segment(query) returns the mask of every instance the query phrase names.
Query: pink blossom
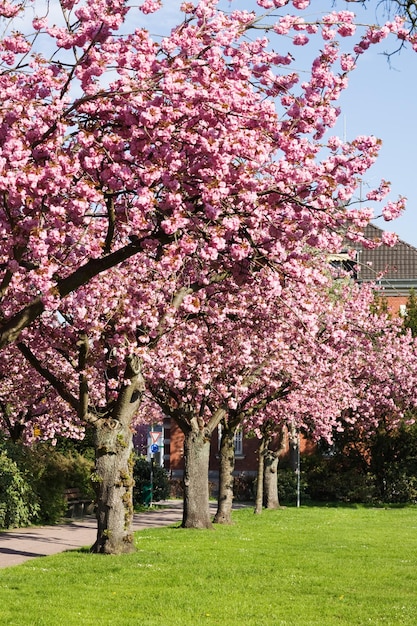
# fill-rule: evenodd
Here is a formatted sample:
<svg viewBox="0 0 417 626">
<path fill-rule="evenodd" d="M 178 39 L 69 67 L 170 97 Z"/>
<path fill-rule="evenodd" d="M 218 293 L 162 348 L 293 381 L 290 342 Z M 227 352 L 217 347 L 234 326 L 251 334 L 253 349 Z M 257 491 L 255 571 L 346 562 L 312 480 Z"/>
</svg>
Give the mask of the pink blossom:
<svg viewBox="0 0 417 626">
<path fill-rule="evenodd" d="M 140 4 L 140 9 L 143 13 L 148 14 L 153 13 L 160 9 L 162 5 L 160 0 L 145 0 L 141 6 Z"/>
<path fill-rule="evenodd" d="M 7 0 L 1 0 L 0 5 L 0 15 L 5 18 L 11 18 L 15 16 L 21 11 L 21 7 L 20 5 L 16 5 L 11 2 Z"/>
<path fill-rule="evenodd" d="M 390 183 L 384 180 L 382 180 L 380 185 L 378 189 L 372 190 L 371 191 L 367 193 L 367 199 L 370 200 L 381 201 L 390 191 Z"/>
<path fill-rule="evenodd" d="M 383 209 L 382 213 L 385 220 L 388 221 L 395 219 L 400 216 L 403 211 L 404 211 L 406 202 L 405 198 L 401 198 L 396 202 L 388 202 Z"/>
<path fill-rule="evenodd" d="M 181 6 L 180 5 L 180 10 L 185 13 L 191 13 L 194 11 L 195 7 L 193 3 L 191 2 L 183 2 Z"/>
<path fill-rule="evenodd" d="M 299 10 L 303 10 L 309 7 L 310 3 L 310 0 L 293 0 L 293 2 L 292 2 L 294 7 Z"/>
<path fill-rule="evenodd" d="M 149 391 L 173 391 L 167 405 L 193 411 L 211 428 L 212 407 L 237 408 L 241 402 L 279 391 L 284 381 L 291 380 L 291 393 L 255 415 L 252 426 L 256 433 L 266 417 L 283 424 L 289 414 L 315 437 L 331 438 L 333 428 L 343 428 L 339 412 L 349 405 L 368 428 L 386 408 L 399 415 L 400 380 L 409 384 L 402 368 L 412 349 L 389 322 L 369 316 L 370 293 L 341 285 L 340 297 L 329 300 L 328 264 L 320 261 L 341 245 L 341 237 L 359 242 L 374 210 L 353 203 L 360 182 L 377 158 L 381 143 L 376 137 L 360 136 L 348 142 L 332 136 L 324 147 L 322 137 L 333 127 L 341 111 L 334 105 L 348 85 L 346 73 L 355 70 L 355 57 L 389 35 L 417 44 L 400 19 L 368 31 L 358 44 L 351 40 L 355 30 L 353 13 L 336 11 L 308 23 L 297 13 L 309 5 L 305 0 L 293 1 L 295 16 L 273 10 L 289 4 L 286 0 L 259 0 L 258 6 L 271 11 L 275 33 L 285 37 L 273 52 L 268 30 L 246 30 L 259 15 L 246 11 L 222 12 L 215 0 L 182 3 L 188 17 L 161 40 L 129 21 L 127 4 L 121 0 L 81 2 L 63 0 L 62 7 L 76 10 L 74 22 L 54 25 L 51 14 L 34 20 L 29 5 L 3 2 L 0 11 L 5 19 L 21 12 L 22 34 L 13 32 L 16 22 L 4 20 L 0 54 L 7 67 L 2 74 L 2 105 L 0 113 L 0 280 L 2 287 L 2 346 L 6 346 L 0 366 L 0 398 L 19 398 L 13 413 L 37 405 L 35 424 L 42 424 L 43 438 L 83 430 L 75 407 L 80 381 L 80 333 L 89 338 L 88 362 L 82 373 L 88 383 L 90 410 L 104 416 L 131 384 L 125 369 L 130 358 L 141 358 Z M 20 337 L 66 389 L 65 401 L 25 362 L 10 341 Z M 314 45 L 314 34 L 321 30 L 326 43 L 306 67 L 295 66 L 287 45 Z M 368 338 L 374 328 L 384 340 L 384 363 Z M 382 209 L 385 219 L 394 219 L 405 205 L 403 199 Z M 368 201 L 380 202 L 389 190 L 386 183 L 368 193 Z M 33 29 L 42 32 L 43 48 L 32 55 Z M 159 10 L 159 0 L 147 0 L 140 7 L 144 14 Z M 389 358 L 393 380 L 383 380 Z M 45 414 L 41 409 L 34 396 L 45 398 Z M 22 69 L 22 54 L 27 54 L 28 70 Z M 392 243 L 395 236 L 385 233 L 383 242 Z M 353 319 L 356 332 L 348 332 Z"/>
<path fill-rule="evenodd" d="M 306 35 L 302 34 L 298 35 L 296 35 L 293 39 L 293 41 L 294 45 L 301 46 L 308 44 L 309 40 L 309 39 Z"/>
<path fill-rule="evenodd" d="M 274 1 L 272 0 L 257 0 L 257 4 L 263 8 L 266 9 L 270 9 L 274 7 Z"/>
<path fill-rule="evenodd" d="M 392 247 L 398 243 L 398 235 L 394 233 L 384 231 L 382 234 L 382 242 L 386 245 Z"/>
<path fill-rule="evenodd" d="M 349 54 L 343 54 L 340 61 L 341 63 L 341 67 L 343 71 L 352 71 L 355 67 L 355 62 L 353 56 Z"/>
</svg>

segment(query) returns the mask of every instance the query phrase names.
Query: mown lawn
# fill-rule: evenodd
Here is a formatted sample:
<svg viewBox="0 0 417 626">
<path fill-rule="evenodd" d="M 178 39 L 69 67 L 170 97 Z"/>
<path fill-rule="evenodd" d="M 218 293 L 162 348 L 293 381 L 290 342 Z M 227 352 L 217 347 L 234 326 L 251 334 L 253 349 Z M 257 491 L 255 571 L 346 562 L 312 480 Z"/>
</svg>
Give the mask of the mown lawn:
<svg viewBox="0 0 417 626">
<path fill-rule="evenodd" d="M 33 560 L 16 567 L 0 570 L 0 625 L 20 625 L 177 626 L 215 625 L 230 626 L 306 626 L 383 624 L 392 626 L 417 624 L 417 507 L 392 509 L 356 507 L 303 507 L 263 512 L 261 516 L 253 515 L 252 509 L 236 511 L 234 515 L 235 524 L 230 527 L 216 527 L 211 531 L 193 531 L 176 528 L 150 529 L 136 534 L 138 553 L 121 557 L 106 557 L 79 551 Z"/>
</svg>

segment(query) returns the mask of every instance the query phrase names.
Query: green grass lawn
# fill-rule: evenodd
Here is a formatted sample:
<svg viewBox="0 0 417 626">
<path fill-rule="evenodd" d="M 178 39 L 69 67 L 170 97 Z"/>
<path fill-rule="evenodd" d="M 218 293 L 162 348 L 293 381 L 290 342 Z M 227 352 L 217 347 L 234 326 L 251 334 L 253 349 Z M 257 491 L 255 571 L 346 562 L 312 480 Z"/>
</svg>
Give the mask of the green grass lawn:
<svg viewBox="0 0 417 626">
<path fill-rule="evenodd" d="M 198 625 L 247 626 L 279 625 L 298 626 L 340 624 L 350 625 L 383 624 L 388 625 L 417 624 L 417 507 L 390 509 L 356 507 L 303 507 L 264 512 L 256 517 L 251 509 L 236 511 L 234 515 L 235 524 L 230 527 L 217 526 L 211 531 L 193 531 L 176 528 L 152 529 L 136 533 L 137 553 L 119 557 L 91 555 L 84 551 L 74 551 L 50 557 L 36 559 L 19 566 L 0 570 L 0 625 L 33 626 L 39 625 L 62 626 L 82 625 L 113 626 L 194 626 Z"/>
</svg>

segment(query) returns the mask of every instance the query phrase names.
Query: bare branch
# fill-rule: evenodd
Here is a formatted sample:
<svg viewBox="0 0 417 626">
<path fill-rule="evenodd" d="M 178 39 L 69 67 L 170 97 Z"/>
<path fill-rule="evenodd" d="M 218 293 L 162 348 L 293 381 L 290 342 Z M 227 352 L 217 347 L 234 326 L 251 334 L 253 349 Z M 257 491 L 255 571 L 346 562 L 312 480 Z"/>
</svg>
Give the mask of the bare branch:
<svg viewBox="0 0 417 626">
<path fill-rule="evenodd" d="M 25 358 L 30 364 L 44 379 L 48 381 L 61 397 L 75 410 L 79 413 L 79 402 L 77 398 L 73 396 L 64 383 L 45 367 L 42 364 L 36 356 L 27 345 L 22 342 L 18 342 L 16 345 L 19 350 Z"/>
<path fill-rule="evenodd" d="M 87 358 L 89 350 L 89 341 L 86 334 L 81 334 L 77 345 L 79 349 L 78 360 L 79 382 L 79 402 L 78 415 L 81 420 L 87 420 L 89 404 L 89 392 L 88 381 L 85 372 Z"/>
</svg>

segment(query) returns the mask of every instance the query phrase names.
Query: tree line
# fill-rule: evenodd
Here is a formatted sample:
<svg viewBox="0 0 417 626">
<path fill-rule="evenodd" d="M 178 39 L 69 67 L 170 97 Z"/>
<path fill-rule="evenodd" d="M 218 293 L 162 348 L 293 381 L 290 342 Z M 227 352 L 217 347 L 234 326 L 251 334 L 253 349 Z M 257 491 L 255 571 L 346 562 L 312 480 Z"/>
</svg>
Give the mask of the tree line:
<svg viewBox="0 0 417 626">
<path fill-rule="evenodd" d="M 137 10 L 123 0 L 96 0 L 86 3 L 68 0 L 54 4 L 54 15 L 35 15 L 25 33 L 29 7 L 4 1 L 0 8 L 5 30 L 0 49 L 1 112 L 0 195 L 0 399 L 4 424 L 27 443 L 59 436 L 82 437 L 86 429 L 92 432 L 95 451 L 94 485 L 96 493 L 98 530 L 93 552 L 119 553 L 132 551 L 132 429 L 139 420 L 153 420 L 162 413 L 175 419 L 185 435 L 184 527 L 210 527 L 207 480 L 209 443 L 213 430 L 223 422 L 222 459 L 230 461 L 230 437 L 241 423 L 262 439 L 265 450 L 282 427 L 301 429 L 314 438 L 331 440 L 334 431 L 354 423 L 366 430 L 374 428 L 383 415 L 394 429 L 414 404 L 414 337 L 400 331 L 400 321 L 371 313 L 372 291 L 333 276 L 327 257 L 355 241 L 370 246 L 395 244 L 395 235 L 384 232 L 380 241 L 366 241 L 363 229 L 373 216 L 373 203 L 381 203 L 383 217 L 389 221 L 403 212 L 405 199 L 388 200 L 389 185 L 383 180 L 357 208 L 356 197 L 363 176 L 376 159 L 382 142 L 373 136 L 360 136 L 348 141 L 330 135 L 340 112 L 337 102 L 366 49 L 387 37 L 414 46 L 414 35 L 401 18 L 357 30 L 353 11 L 333 11 L 309 22 L 302 12 L 309 2 L 293 1 L 294 15 L 286 15 L 284 1 L 259 0 L 251 10 L 221 11 L 216 0 L 183 3 L 182 20 L 165 38 L 153 38 L 141 24 L 144 15 L 159 10 L 159 1 L 145 0 Z M 311 63 L 301 75 L 286 47 L 311 46 Z M 230 464 L 222 472 L 222 519 L 227 521 L 230 507 Z M 23 18 L 21 32 L 15 29 L 18 18 Z"/>
</svg>

